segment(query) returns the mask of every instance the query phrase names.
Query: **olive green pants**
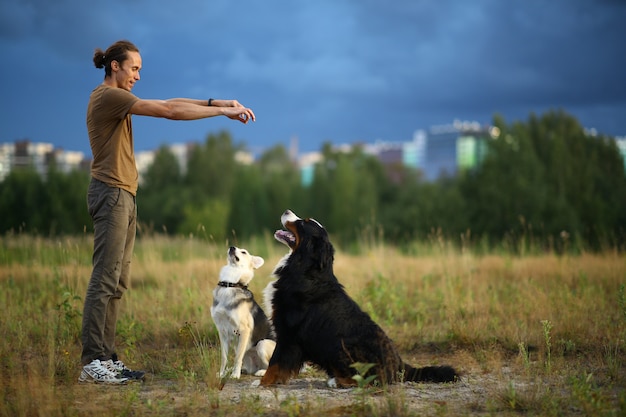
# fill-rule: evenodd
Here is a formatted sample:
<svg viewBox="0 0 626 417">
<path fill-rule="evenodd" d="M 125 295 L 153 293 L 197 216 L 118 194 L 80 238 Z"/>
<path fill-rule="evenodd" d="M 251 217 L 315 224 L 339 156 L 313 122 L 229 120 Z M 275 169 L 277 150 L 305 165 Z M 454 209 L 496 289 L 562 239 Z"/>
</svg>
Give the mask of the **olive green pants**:
<svg viewBox="0 0 626 417">
<path fill-rule="evenodd" d="M 108 186 L 102 182 L 92 178 L 88 189 L 87 200 L 88 211 L 93 220 L 94 230 L 93 270 L 88 286 L 85 299 L 82 322 L 82 349 L 81 363 L 85 365 L 96 359 L 107 360 L 115 351 L 115 339 L 117 319 L 122 296 L 129 286 L 131 260 L 135 241 L 137 210 L 135 196 L 125 190 Z"/>
</svg>

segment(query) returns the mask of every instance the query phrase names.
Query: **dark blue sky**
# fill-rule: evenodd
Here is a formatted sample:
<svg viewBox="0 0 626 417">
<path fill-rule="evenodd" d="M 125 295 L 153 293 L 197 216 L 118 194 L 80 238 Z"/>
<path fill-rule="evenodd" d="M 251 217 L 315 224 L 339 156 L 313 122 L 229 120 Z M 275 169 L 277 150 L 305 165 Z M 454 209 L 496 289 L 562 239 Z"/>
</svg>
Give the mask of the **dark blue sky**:
<svg viewBox="0 0 626 417">
<path fill-rule="evenodd" d="M 12 142 L 24 138 L 90 154 L 85 125 L 85 110 L 90 91 L 102 81 L 104 73 L 92 65 L 93 48 L 106 49 L 112 42 L 126 37 L 141 49 L 143 60 L 142 78 L 132 91 L 141 98 L 235 98 L 256 112 L 257 122 L 245 126 L 222 117 L 188 122 L 133 117 L 136 150 L 153 149 L 164 143 L 203 141 L 209 133 L 227 129 L 237 141 L 256 151 L 299 137 L 300 150 L 318 150 L 325 140 L 338 143 L 411 140 L 415 130 L 460 119 L 489 123 L 497 112 L 507 121 L 526 120 L 531 112 L 539 114 L 551 109 L 562 109 L 578 118 L 582 125 L 613 136 L 626 136 L 626 1 L 616 0 L 399 0 L 238 1 L 226 0 L 111 0 L 100 2 L 85 0 L 3 0 L 0 4 L 1 101 L 0 142 Z"/>
</svg>

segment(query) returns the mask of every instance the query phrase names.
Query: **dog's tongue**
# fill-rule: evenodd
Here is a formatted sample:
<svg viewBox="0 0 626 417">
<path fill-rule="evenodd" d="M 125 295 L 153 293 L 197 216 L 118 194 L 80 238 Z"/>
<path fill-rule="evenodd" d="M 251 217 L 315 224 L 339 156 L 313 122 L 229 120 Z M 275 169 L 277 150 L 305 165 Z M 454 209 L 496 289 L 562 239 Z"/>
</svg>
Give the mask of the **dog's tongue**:
<svg viewBox="0 0 626 417">
<path fill-rule="evenodd" d="M 275 239 L 291 247 L 295 243 L 295 239 L 294 235 L 290 232 L 285 230 L 277 230 L 274 234 Z"/>
</svg>

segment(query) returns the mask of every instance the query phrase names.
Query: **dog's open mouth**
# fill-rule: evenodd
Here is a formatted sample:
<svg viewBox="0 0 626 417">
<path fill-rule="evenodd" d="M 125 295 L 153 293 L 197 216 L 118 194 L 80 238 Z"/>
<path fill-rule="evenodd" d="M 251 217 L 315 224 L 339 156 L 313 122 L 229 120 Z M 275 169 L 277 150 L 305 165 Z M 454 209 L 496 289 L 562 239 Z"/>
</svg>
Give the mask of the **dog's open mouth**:
<svg viewBox="0 0 626 417">
<path fill-rule="evenodd" d="M 295 245 L 296 241 L 294 234 L 289 231 L 283 230 L 277 230 L 274 234 L 275 239 L 293 249 Z"/>
</svg>

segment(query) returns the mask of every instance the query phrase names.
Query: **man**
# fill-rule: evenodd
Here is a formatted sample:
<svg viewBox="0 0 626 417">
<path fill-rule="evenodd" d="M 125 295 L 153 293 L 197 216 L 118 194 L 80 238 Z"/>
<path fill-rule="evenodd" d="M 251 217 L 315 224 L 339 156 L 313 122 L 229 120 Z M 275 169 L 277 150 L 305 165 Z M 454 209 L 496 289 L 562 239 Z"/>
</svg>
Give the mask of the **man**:
<svg viewBox="0 0 626 417">
<path fill-rule="evenodd" d="M 113 44 L 105 51 L 96 48 L 93 59 L 94 66 L 105 69 L 104 81 L 91 94 L 87 110 L 87 127 L 93 158 L 90 183 L 87 198 L 88 209 L 94 224 L 93 268 L 85 299 L 82 326 L 82 369 L 79 382 L 122 384 L 132 379 L 143 379 L 144 372 L 131 370 L 119 359 L 115 350 L 116 325 L 121 297 L 129 285 L 131 260 L 135 241 L 137 211 L 135 198 L 138 185 L 138 174 L 135 163 L 131 115 L 151 116 L 175 120 L 195 120 L 222 115 L 245 124 L 256 119 L 252 110 L 243 106 L 237 100 L 200 100 L 184 98 L 165 100 L 143 100 L 132 94 L 131 90 L 139 79 L 142 61 L 138 48 L 129 41 L 121 40 Z"/>
</svg>

